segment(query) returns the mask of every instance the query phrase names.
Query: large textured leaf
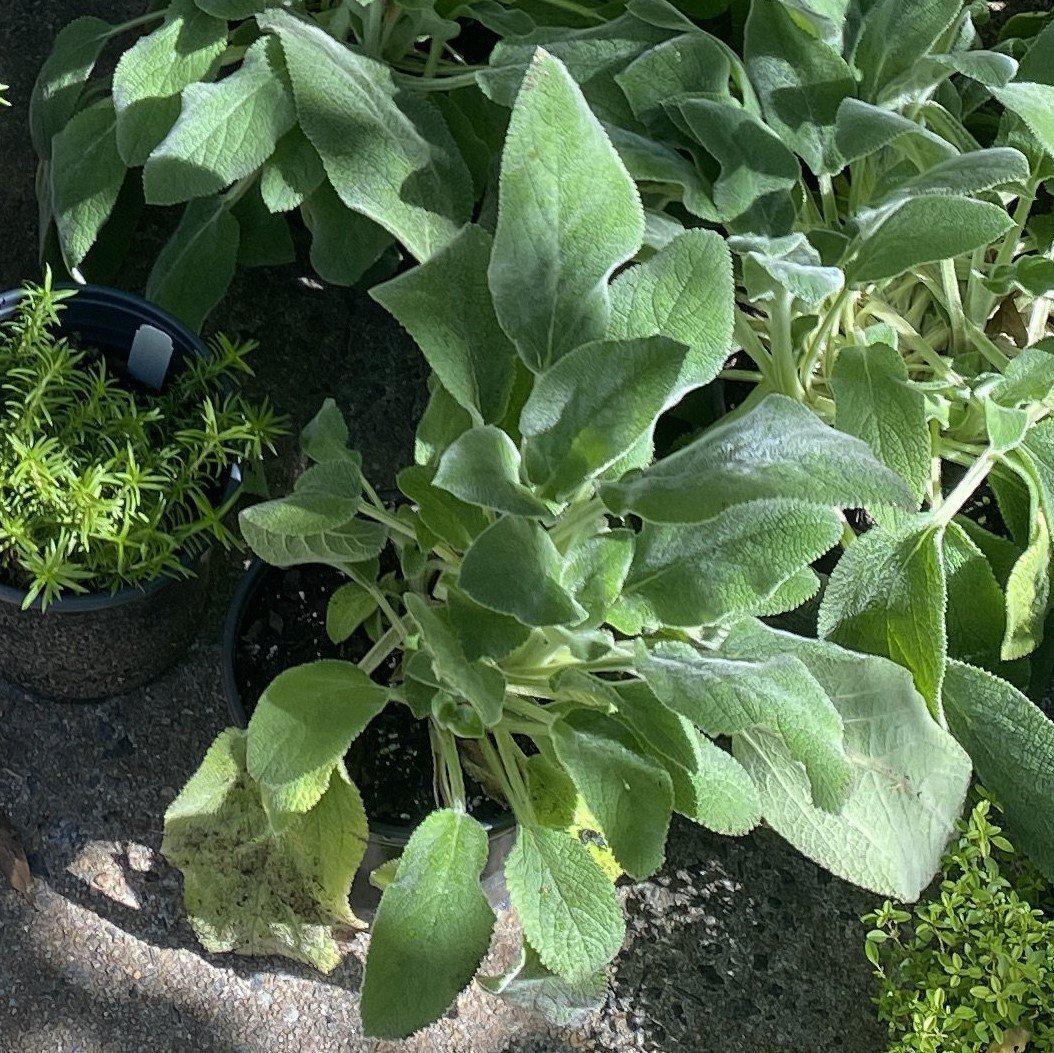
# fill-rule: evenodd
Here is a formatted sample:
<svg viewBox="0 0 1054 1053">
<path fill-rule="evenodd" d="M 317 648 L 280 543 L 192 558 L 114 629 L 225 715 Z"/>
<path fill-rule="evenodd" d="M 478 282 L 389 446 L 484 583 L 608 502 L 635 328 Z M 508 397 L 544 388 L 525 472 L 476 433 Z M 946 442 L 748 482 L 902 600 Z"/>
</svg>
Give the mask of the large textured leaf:
<svg viewBox="0 0 1054 1053">
<path fill-rule="evenodd" d="M 351 883 L 365 849 L 367 826 L 361 798 L 340 767 L 334 772 L 327 790 L 311 811 L 290 817 L 278 833 L 267 820 L 258 788 L 246 772 L 245 733 L 231 729 L 222 733 L 209 750 L 200 768 L 166 812 L 163 851 L 167 859 L 184 872 L 184 902 L 194 930 L 208 951 L 262 955 L 281 954 L 329 972 L 341 959 L 332 929 L 357 923 L 347 903 Z"/>
<path fill-rule="evenodd" d="M 857 160 L 904 139 L 908 139 L 930 166 L 957 154 L 956 148 L 935 133 L 901 114 L 848 97 L 839 108 L 836 124 L 836 145 L 847 161 Z"/>
<path fill-rule="evenodd" d="M 492 251 L 492 236 L 480 226 L 468 225 L 447 246 L 422 265 L 372 289 L 370 294 L 411 333 L 437 377 L 459 404 L 483 422 L 499 422 L 505 413 L 513 381 L 515 349 L 498 323 L 487 282 L 487 273 Z"/>
<path fill-rule="evenodd" d="M 900 354 L 882 343 L 865 347 L 851 346 L 843 348 L 836 359 L 830 382 L 835 398 L 837 428 L 865 441 L 885 465 L 907 482 L 918 503 L 924 494 L 930 477 L 931 453 L 924 394 L 909 382 L 907 369 Z"/>
<path fill-rule="evenodd" d="M 570 350 L 604 335 L 610 312 L 607 283 L 612 272 L 636 253 L 644 236 L 644 215 L 634 183 L 570 75 L 559 61 L 539 49 L 532 62 L 514 106 L 502 159 L 498 216 L 489 274 L 497 316 L 527 365 L 539 373 Z"/>
<path fill-rule="evenodd" d="M 286 85 L 281 48 L 275 38 L 262 38 L 248 49 L 242 66 L 217 84 L 191 84 L 182 92 L 182 110 L 176 124 L 147 160 L 143 177 L 147 202 L 157 204 L 172 204 L 215 193 L 258 169 L 273 153 L 280 138 L 293 127 L 295 116 L 292 98 Z"/>
<path fill-rule="evenodd" d="M 848 800 L 836 815 L 811 805 L 807 777 L 779 740 L 766 733 L 736 739 L 736 754 L 758 782 L 765 821 L 806 855 L 845 879 L 881 894 L 907 901 L 915 900 L 931 881 L 960 813 L 970 778 L 970 761 L 948 733 L 934 722 L 906 671 L 884 659 L 851 653 L 827 642 L 808 640 L 744 621 L 733 632 L 723 650 L 738 657 L 758 661 L 788 654 L 805 663 L 839 712 L 845 729 L 845 750 L 856 771 L 856 782 Z"/>
<path fill-rule="evenodd" d="M 507 433 L 491 425 L 471 429 L 461 434 L 443 454 L 434 481 L 436 486 L 447 490 L 466 503 L 510 514 L 537 518 L 549 515 L 549 507 L 520 480 L 520 452 Z"/>
<path fill-rule="evenodd" d="M 144 165 L 151 152 L 165 137 L 180 114 L 180 92 L 189 85 L 208 76 L 227 45 L 227 22 L 203 11 L 191 0 L 173 0 L 161 26 L 135 43 L 121 58 L 114 73 L 113 97 L 118 117 L 117 130 L 118 147 L 124 160 L 129 167 Z"/>
<path fill-rule="evenodd" d="M 485 607 L 512 616 L 527 626 L 545 626 L 577 623 L 586 617 L 586 611 L 569 593 L 562 582 L 563 558 L 546 532 L 536 522 L 513 516 L 506 516 L 499 519 L 479 535 L 464 557 L 459 579 L 460 588 L 473 600 Z"/>
<path fill-rule="evenodd" d="M 914 198 L 905 202 L 860 239 L 853 250 L 853 257 L 846 267 L 847 280 L 860 283 L 894 277 L 918 265 L 961 255 L 989 245 L 1005 234 L 1013 223 L 1003 208 L 990 203 L 962 197 L 933 195 Z"/>
<path fill-rule="evenodd" d="M 473 707 L 485 727 L 493 726 L 501 719 L 505 691 L 505 679 L 499 670 L 481 661 L 473 661 L 466 656 L 460 640 L 444 609 L 433 607 L 419 595 L 409 592 L 405 598 L 408 611 L 420 627 L 424 643 L 432 653 L 434 670 L 437 676 Z"/>
<path fill-rule="evenodd" d="M 806 163 L 815 174 L 834 173 L 841 169 L 843 162 L 835 142 L 835 125 L 839 104 L 855 91 L 855 78 L 850 67 L 835 48 L 803 29 L 783 4 L 775 0 L 753 0 L 745 29 L 744 58 L 751 81 L 758 94 L 768 124 Z"/>
<path fill-rule="evenodd" d="M 653 620 L 666 625 L 691 626 L 716 623 L 732 615 L 754 609 L 760 602 L 768 599 L 783 583 L 832 548 L 841 534 L 841 522 L 834 511 L 822 506 L 787 500 L 759 500 L 738 504 L 702 524 L 682 525 L 646 524 L 636 543 L 634 559 L 623 591 L 645 605 Z"/>
<path fill-rule="evenodd" d="M 926 517 L 912 518 L 890 531 L 877 526 L 848 547 L 831 576 L 820 609 L 818 626 L 820 635 L 851 649 L 890 658 L 911 671 L 922 697 L 937 712 L 947 650 L 944 616 L 946 605 L 946 585 L 941 562 L 940 537 L 935 525 Z"/>
<path fill-rule="evenodd" d="M 271 212 L 285 212 L 300 206 L 317 191 L 326 180 L 325 171 L 318 153 L 297 124 L 278 141 L 273 153 L 263 166 L 260 182 L 262 197 Z"/>
<path fill-rule="evenodd" d="M 612 310 L 608 336 L 617 340 L 662 335 L 686 345 L 691 351 L 682 371 L 681 384 L 686 388 L 708 383 L 716 376 L 729 352 L 732 335 L 734 299 L 731 258 L 721 236 L 709 231 L 693 230 L 680 235 L 647 261 L 624 271 L 611 286 Z"/>
<path fill-rule="evenodd" d="M 747 773 L 735 759 L 705 736 L 684 716 L 662 704 L 644 682 L 634 681 L 619 684 L 613 692 L 614 702 L 619 718 L 631 727 L 651 754 L 664 765 L 671 777 L 676 811 L 716 832 L 729 835 L 743 835 L 755 827 L 760 820 L 760 803 L 755 785 Z"/>
<path fill-rule="evenodd" d="M 277 676 L 260 697 L 249 723 L 247 742 L 247 771 L 270 795 L 268 803 L 278 812 L 305 812 L 315 805 L 329 783 L 331 773 L 359 733 L 384 708 L 389 694 L 352 663 L 336 660 L 323 660 L 289 668 Z"/>
<path fill-rule="evenodd" d="M 847 798 L 853 777 L 852 767 L 843 745 L 844 730 L 841 718 L 822 687 L 799 659 L 787 655 L 760 661 L 734 660 L 702 652 L 685 642 L 659 642 L 650 649 L 638 642 L 636 666 L 658 698 L 665 704 L 688 719 L 710 737 L 721 735 L 751 737 L 761 730 L 775 737 L 804 768 L 816 806 L 826 811 L 837 811 Z"/>
<path fill-rule="evenodd" d="M 340 44 L 323 30 L 284 11 L 270 9 L 257 17 L 261 27 L 279 34 L 292 83 L 300 125 L 320 155 L 330 181 L 348 207 L 369 217 L 396 236 L 417 259 L 426 259 L 447 243 L 469 218 L 472 205 L 471 178 L 439 112 L 422 97 L 397 91 L 390 67 Z"/>
<path fill-rule="evenodd" d="M 457 549 L 467 549 L 488 524 L 488 517 L 479 507 L 462 501 L 447 490 L 438 487 L 432 484 L 437 470 L 418 466 L 412 466 L 399 472 L 397 476 L 397 485 L 418 507 L 417 514 L 422 526 Z"/>
<path fill-rule="evenodd" d="M 488 854 L 487 834 L 477 821 L 465 814 L 446 809 L 433 813 L 417 828 L 401 854 L 394 880 L 385 888 L 373 927 L 363 983 L 361 1009 L 364 1030 L 368 1036 L 393 1039 L 406 1037 L 440 1017 L 471 980 L 488 949 L 495 919 L 479 881 Z"/>
<path fill-rule="evenodd" d="M 520 416 L 520 430 L 524 439 L 524 461 L 527 475 L 545 497 L 558 500 L 569 498 L 584 482 L 604 471 L 627 453 L 644 436 L 650 433 L 659 415 L 676 400 L 688 353 L 686 346 L 661 335 L 632 340 L 605 340 L 588 343 L 567 354 L 538 378 Z"/>
<path fill-rule="evenodd" d="M 392 238 L 388 231 L 363 214 L 347 208 L 323 175 L 323 181 L 308 197 L 301 206 L 304 222 L 312 236 L 310 255 L 312 267 L 324 281 L 341 286 L 354 286 L 392 243 Z"/>
<path fill-rule="evenodd" d="M 97 18 L 86 16 L 70 21 L 59 33 L 34 85 L 29 108 L 29 123 L 34 146 L 39 157 L 45 161 L 50 159 L 52 138 L 66 126 L 76 112 L 86 83 L 104 47 L 113 34 L 114 26 Z"/>
<path fill-rule="evenodd" d="M 1004 596 L 989 561 L 963 528 L 954 521 L 945 530 L 941 550 L 947 593 L 946 625 L 949 656 L 988 668 L 994 668 L 998 663 L 1007 620 Z"/>
<path fill-rule="evenodd" d="M 578 539 L 566 550 L 562 581 L 574 597 L 588 612 L 590 625 L 600 624 L 621 592 L 632 561 L 634 546 L 634 534 L 628 530 L 611 530 Z"/>
<path fill-rule="evenodd" d="M 841 507 L 862 507 L 879 503 L 914 507 L 914 497 L 903 481 L 880 462 L 864 442 L 828 427 L 813 412 L 786 396 L 772 394 L 747 413 L 713 427 L 695 441 L 637 475 L 601 488 L 605 503 L 615 512 L 633 511 L 649 520 L 663 522 L 695 522 L 711 517 L 731 505 L 760 498 L 781 497 Z"/>
<path fill-rule="evenodd" d="M 1054 85 L 1015 81 L 1001 88 L 992 88 L 992 93 L 1005 107 L 1022 119 L 1036 140 L 1048 155 L 1054 156 Z"/>
<path fill-rule="evenodd" d="M 157 257 L 147 283 L 146 294 L 148 298 L 181 318 L 194 329 L 199 329 L 210 312 L 224 297 L 234 276 L 239 252 L 240 228 L 223 197 L 198 198 L 187 205 L 176 231 Z"/>
<path fill-rule="evenodd" d="M 885 202 L 929 195 L 952 195 L 967 196 L 979 194 L 998 186 L 1025 182 L 1030 174 L 1027 159 L 1018 150 L 1003 147 L 975 150 L 943 161 L 899 184 Z"/>
<path fill-rule="evenodd" d="M 1006 682 L 981 669 L 954 660 L 949 663 L 944 685 L 944 707 L 951 730 L 973 759 L 981 783 L 994 795 L 1009 821 L 1016 843 L 1025 850 L 1047 878 L 1054 881 L 1054 725 L 1027 697 Z"/>
<path fill-rule="evenodd" d="M 757 302 L 778 298 L 783 292 L 788 292 L 806 306 L 815 307 L 830 296 L 839 292 L 844 284 L 844 275 L 838 267 L 824 266 L 818 252 L 801 233 L 777 237 L 755 236 L 737 236 L 729 239 L 729 248 L 742 257 L 742 281 L 750 300 Z"/>
<path fill-rule="evenodd" d="M 52 140 L 52 205 L 65 263 L 71 270 L 80 267 L 114 208 L 126 175 L 125 166 L 117 149 L 115 111 L 110 101 L 104 101 L 77 114 Z"/>
<path fill-rule="evenodd" d="M 506 864 L 505 873 L 512 905 L 519 916 L 526 938 L 547 967 L 562 978 L 574 982 L 585 980 L 609 963 L 619 951 L 625 934 L 625 923 L 612 885 L 580 841 L 563 831 L 522 825 Z"/>
<path fill-rule="evenodd" d="M 557 758 L 570 775 L 620 866 L 633 877 L 643 879 L 654 873 L 663 864 L 665 842 L 673 804 L 672 781 L 664 766 L 643 752 L 635 736 L 620 722 L 596 710 L 584 708 L 572 711 L 552 725 L 550 731 Z"/>
</svg>

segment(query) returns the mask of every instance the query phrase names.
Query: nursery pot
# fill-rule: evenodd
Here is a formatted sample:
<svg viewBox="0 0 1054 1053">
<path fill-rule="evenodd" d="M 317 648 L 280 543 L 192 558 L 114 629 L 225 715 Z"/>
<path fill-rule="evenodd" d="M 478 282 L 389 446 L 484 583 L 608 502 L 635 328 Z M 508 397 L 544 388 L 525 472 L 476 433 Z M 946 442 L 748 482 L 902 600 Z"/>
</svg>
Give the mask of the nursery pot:
<svg viewBox="0 0 1054 1053">
<path fill-rule="evenodd" d="M 246 615 L 257 592 L 271 573 L 283 573 L 255 557 L 233 596 L 225 624 L 222 652 L 222 679 L 231 721 L 237 727 L 245 729 L 255 700 L 243 699 L 236 674 L 236 651 Z M 378 821 L 369 816 L 369 834 L 363 860 L 355 876 L 350 895 L 351 910 L 360 918 L 371 921 L 381 897 L 381 891 L 370 882 L 369 875 L 383 864 L 400 856 L 414 830 L 414 826 Z M 504 863 L 514 843 L 517 829 L 515 818 L 511 812 L 504 812 L 495 819 L 480 819 L 481 825 L 488 831 L 489 853 L 481 878 L 482 887 L 492 905 L 501 906 L 508 900 L 504 879 Z"/>
<path fill-rule="evenodd" d="M 130 690 L 154 680 L 178 660 L 196 634 L 207 591 L 208 552 L 186 562 L 189 578 L 162 577 L 112 593 L 73 594 L 59 598 L 42 611 L 39 597 L 28 609 L 21 609 L 27 593 L 14 587 L 0 585 L 0 675 L 19 686 L 47 698 L 75 701 L 92 701 Z M 56 332 L 82 346 L 99 350 L 144 386 L 162 391 L 167 380 L 179 372 L 189 357 L 209 353 L 199 337 L 158 307 L 123 291 L 91 285 L 79 288 L 75 296 L 65 301 Z M 12 291 L 0 295 L 0 324 L 13 318 L 22 292 Z M 235 491 L 237 471 L 227 480 L 225 499 Z"/>
</svg>

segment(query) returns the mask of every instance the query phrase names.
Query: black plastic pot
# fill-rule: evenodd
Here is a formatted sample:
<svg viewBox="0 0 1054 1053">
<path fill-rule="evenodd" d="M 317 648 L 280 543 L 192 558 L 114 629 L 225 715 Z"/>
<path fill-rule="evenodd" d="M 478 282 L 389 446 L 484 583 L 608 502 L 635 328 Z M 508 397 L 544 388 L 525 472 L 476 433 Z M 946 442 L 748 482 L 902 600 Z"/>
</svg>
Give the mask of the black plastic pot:
<svg viewBox="0 0 1054 1053">
<path fill-rule="evenodd" d="M 222 652 L 222 680 L 232 724 L 243 729 L 248 726 L 249 711 L 241 696 L 235 673 L 235 649 L 240 636 L 243 618 L 253 596 L 269 572 L 281 573 L 259 559 L 254 559 L 235 592 L 225 623 Z M 350 896 L 351 908 L 358 917 L 369 920 L 373 917 L 382 893 L 369 880 L 370 873 L 385 863 L 400 856 L 413 832 L 413 827 L 370 820 L 368 840 L 363 860 L 355 877 Z M 481 879 L 484 891 L 493 906 L 502 906 L 508 901 L 504 878 L 504 863 L 514 843 L 517 829 L 515 818 L 510 811 L 494 820 L 480 820 L 489 836 L 489 853 Z"/>
<path fill-rule="evenodd" d="M 87 702 L 131 690 L 157 678 L 179 659 L 197 632 L 208 585 L 208 553 L 187 562 L 190 578 L 159 577 L 141 586 L 128 587 L 117 592 L 64 596 L 42 611 L 39 599 L 24 611 L 25 591 L 0 585 L 0 675 L 19 686 L 47 698 Z M 160 308 L 125 292 L 100 286 L 83 286 L 66 302 L 58 332 L 75 342 L 101 351 L 142 385 L 160 390 L 190 357 L 209 353 L 200 338 Z M 11 319 L 22 293 L 12 291 L 0 295 L 0 323 Z M 232 494 L 238 480 L 236 471 L 228 481 L 224 498 Z"/>
</svg>

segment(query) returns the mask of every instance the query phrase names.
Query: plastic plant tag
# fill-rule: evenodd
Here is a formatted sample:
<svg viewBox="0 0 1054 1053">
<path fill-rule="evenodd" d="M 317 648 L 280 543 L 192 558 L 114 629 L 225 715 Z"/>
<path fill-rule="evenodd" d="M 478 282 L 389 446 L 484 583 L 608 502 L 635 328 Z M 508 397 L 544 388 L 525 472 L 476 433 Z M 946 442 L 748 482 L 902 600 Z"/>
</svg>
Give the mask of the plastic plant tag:
<svg viewBox="0 0 1054 1053">
<path fill-rule="evenodd" d="M 128 357 L 128 370 L 135 379 L 147 386 L 157 390 L 162 389 L 174 348 L 171 337 L 164 332 L 148 324 L 143 324 L 137 331 Z"/>
</svg>

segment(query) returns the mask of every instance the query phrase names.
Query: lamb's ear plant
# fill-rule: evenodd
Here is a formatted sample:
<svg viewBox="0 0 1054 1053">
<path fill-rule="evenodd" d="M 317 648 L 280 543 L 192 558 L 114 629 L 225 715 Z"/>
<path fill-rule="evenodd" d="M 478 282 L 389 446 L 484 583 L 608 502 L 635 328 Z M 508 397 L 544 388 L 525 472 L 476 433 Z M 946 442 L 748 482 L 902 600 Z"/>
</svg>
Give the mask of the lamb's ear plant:
<svg viewBox="0 0 1054 1053">
<path fill-rule="evenodd" d="M 312 561 L 338 567 L 349 581 L 331 600 L 331 626 L 342 636 L 367 618 L 375 643 L 358 664 L 330 660 L 291 668 L 265 690 L 245 731 L 225 731 L 166 817 L 165 852 L 185 872 L 188 913 L 209 949 L 284 953 L 329 969 L 338 958 L 332 929 L 350 921 L 346 899 L 368 825 L 341 759 L 384 705 L 405 706 L 430 725 L 439 808 L 416 828 L 397 866 L 373 877 L 384 886 L 366 964 L 361 1014 L 371 1036 L 402 1037 L 441 1017 L 476 972 L 489 944 L 495 918 L 479 884 L 489 840 L 466 806 L 465 772 L 504 800 L 520 824 L 504 875 L 524 936 L 523 953 L 509 975 L 483 978 L 489 990 L 567 1021 L 596 1000 L 626 931 L 613 880 L 646 878 L 661 866 L 672 813 L 724 834 L 745 834 L 763 819 L 832 870 L 895 897 L 913 899 L 930 880 L 961 808 L 971 768 L 963 750 L 930 716 L 907 671 L 891 661 L 770 629 L 757 618 L 797 607 L 819 588 L 811 564 L 839 542 L 844 508 L 911 509 L 913 492 L 859 439 L 834 429 L 797 401 L 777 392 L 701 435 L 684 451 L 686 470 L 649 465 L 656 419 L 685 393 L 714 379 L 731 347 L 733 302 L 732 262 L 719 234 L 693 230 L 641 264 L 646 219 L 632 180 L 563 64 L 539 49 L 517 96 L 504 148 L 495 231 L 470 224 L 430 260 L 373 291 L 416 339 L 434 372 L 432 399 L 418 430 L 416 462 L 397 479 L 409 503 L 393 510 L 364 480 L 339 410 L 328 403 L 301 436 L 309 466 L 290 495 L 244 511 L 242 533 L 259 556 L 279 568 Z M 400 571 L 380 576 L 379 554 L 394 545 Z M 396 657 L 391 679 L 370 676 Z"/>
<path fill-rule="evenodd" d="M 1054 876 L 1054 807 L 1035 787 L 1049 784 L 1054 763 L 1054 727 L 1010 685 L 1043 692 L 1042 674 L 1030 685 L 1030 664 L 1050 612 L 1051 525 L 1054 508 L 1054 345 L 1049 321 L 1054 279 L 1054 231 L 1047 193 L 1054 177 L 1054 23 L 1029 22 L 1033 37 L 1002 40 L 994 51 L 979 48 L 972 20 L 979 6 L 944 0 L 923 6 L 882 0 L 842 17 L 812 5 L 751 0 L 741 55 L 678 16 L 663 0 L 632 0 L 627 18 L 680 33 L 649 48 L 627 47 L 597 76 L 592 65 L 601 29 L 561 40 L 561 53 L 606 116 L 612 136 L 652 212 L 655 254 L 645 268 L 669 267 L 692 227 L 721 225 L 737 260 L 736 361 L 721 376 L 739 392 L 738 414 L 756 413 L 778 393 L 838 430 L 858 437 L 908 484 L 912 498 L 907 507 L 846 521 L 839 559 L 819 605 L 819 636 L 858 651 L 887 656 L 910 670 L 935 719 L 957 732 L 1038 863 Z M 610 486 L 617 510 L 675 518 L 680 512 L 649 512 L 654 493 L 698 469 L 692 448 L 675 452 L 634 479 Z M 480 79 L 498 102 L 506 75 L 496 69 Z M 519 57 L 512 43 L 496 50 L 495 65 Z M 993 701 L 1004 721 L 982 714 L 981 699 Z"/>
<path fill-rule="evenodd" d="M 475 4 L 442 5 L 318 0 L 288 4 L 264 0 L 170 0 L 119 26 L 88 15 L 63 28 L 38 78 L 29 112 L 33 140 L 41 162 L 38 178 L 42 237 L 47 241 L 54 230 L 65 267 L 89 278 L 110 267 L 114 243 L 124 246 L 143 206 L 183 206 L 182 220 L 156 259 L 147 286 L 147 296 L 197 326 L 223 296 L 237 268 L 288 262 L 294 257 L 288 217 L 299 208 L 312 234 L 312 264 L 324 280 L 354 284 L 394 241 L 421 260 L 449 242 L 469 216 L 488 179 L 494 124 L 500 137 L 501 117 L 473 84 L 474 75 L 448 43 L 461 29 L 456 17 L 473 18 Z M 92 76 L 101 57 L 114 41 L 129 41 L 111 76 Z M 481 18 L 503 28 L 499 4 L 481 3 Z"/>
</svg>

